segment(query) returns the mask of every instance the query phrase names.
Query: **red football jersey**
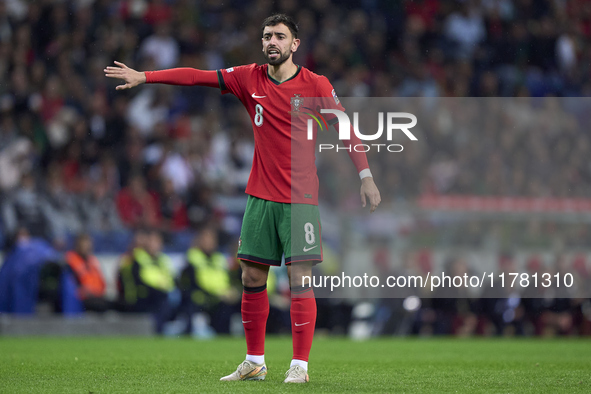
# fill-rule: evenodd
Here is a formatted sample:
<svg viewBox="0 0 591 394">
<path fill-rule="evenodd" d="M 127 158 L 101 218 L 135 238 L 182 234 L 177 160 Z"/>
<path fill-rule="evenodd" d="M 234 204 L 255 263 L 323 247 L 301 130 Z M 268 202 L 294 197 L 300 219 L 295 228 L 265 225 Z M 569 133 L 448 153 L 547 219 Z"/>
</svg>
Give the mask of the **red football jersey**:
<svg viewBox="0 0 591 394">
<path fill-rule="evenodd" d="M 251 118 L 254 133 L 255 149 L 252 168 L 246 190 L 247 194 L 263 199 L 284 203 L 318 204 L 318 181 L 315 158 L 316 132 L 312 140 L 308 140 L 305 128 L 292 128 L 292 109 L 294 98 L 297 103 L 296 107 L 306 106 L 305 98 L 327 98 L 326 106 L 344 111 L 337 99 L 332 86 L 326 77 L 318 75 L 299 65 L 294 76 L 280 83 L 268 75 L 268 64 L 260 65 L 252 64 L 224 69 L 218 71 L 219 84 L 223 94 L 232 93 L 244 104 Z M 368 167 L 366 155 L 362 152 L 352 152 L 351 156 L 359 172 Z"/>
</svg>

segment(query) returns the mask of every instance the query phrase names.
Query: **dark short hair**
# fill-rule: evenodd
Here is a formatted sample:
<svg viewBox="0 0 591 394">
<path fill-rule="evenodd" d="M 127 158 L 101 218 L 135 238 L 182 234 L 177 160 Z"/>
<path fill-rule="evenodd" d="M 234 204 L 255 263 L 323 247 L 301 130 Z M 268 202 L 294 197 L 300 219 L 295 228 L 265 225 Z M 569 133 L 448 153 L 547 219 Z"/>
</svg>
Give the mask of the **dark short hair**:
<svg viewBox="0 0 591 394">
<path fill-rule="evenodd" d="M 295 21 L 289 15 L 278 13 L 280 14 L 275 14 L 268 17 L 264 20 L 262 24 L 261 31 L 264 31 L 265 26 L 275 26 L 279 24 L 283 24 L 287 26 L 291 33 L 294 38 L 297 38 L 299 29 Z"/>
</svg>

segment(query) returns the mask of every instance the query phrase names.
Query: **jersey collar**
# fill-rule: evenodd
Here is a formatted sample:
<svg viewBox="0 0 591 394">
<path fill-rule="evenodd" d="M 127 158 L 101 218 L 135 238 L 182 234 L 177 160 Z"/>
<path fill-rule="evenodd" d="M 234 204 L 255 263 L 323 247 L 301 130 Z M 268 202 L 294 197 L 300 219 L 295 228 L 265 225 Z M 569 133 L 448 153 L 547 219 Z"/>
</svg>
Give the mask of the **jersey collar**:
<svg viewBox="0 0 591 394">
<path fill-rule="evenodd" d="M 267 75 L 268 79 L 276 85 L 279 85 L 286 82 L 291 80 L 295 78 L 299 73 L 301 69 L 301 65 L 297 65 L 297 70 L 295 74 L 294 72 L 294 75 L 282 82 L 277 81 L 277 80 L 270 76 L 269 72 L 269 68 L 267 64 Z"/>
</svg>

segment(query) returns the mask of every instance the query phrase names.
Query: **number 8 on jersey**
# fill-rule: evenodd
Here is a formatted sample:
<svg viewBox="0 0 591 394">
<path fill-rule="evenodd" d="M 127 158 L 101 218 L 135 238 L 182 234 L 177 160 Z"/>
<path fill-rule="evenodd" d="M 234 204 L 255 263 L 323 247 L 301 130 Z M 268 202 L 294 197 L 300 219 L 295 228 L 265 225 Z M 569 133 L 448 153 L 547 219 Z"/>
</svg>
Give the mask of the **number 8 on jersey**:
<svg viewBox="0 0 591 394">
<path fill-rule="evenodd" d="M 263 124 L 263 108 L 261 104 L 256 104 L 255 107 L 255 113 L 254 122 L 257 127 L 261 127 Z"/>
</svg>

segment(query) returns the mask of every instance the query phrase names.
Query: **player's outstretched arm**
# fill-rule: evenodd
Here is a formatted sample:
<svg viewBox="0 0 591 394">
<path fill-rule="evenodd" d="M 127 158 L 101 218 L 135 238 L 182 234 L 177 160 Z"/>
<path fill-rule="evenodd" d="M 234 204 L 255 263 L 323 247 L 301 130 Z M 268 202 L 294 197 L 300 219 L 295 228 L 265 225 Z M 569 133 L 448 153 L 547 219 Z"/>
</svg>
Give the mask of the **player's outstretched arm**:
<svg viewBox="0 0 591 394">
<path fill-rule="evenodd" d="M 104 69 L 106 77 L 121 79 L 127 82 L 123 85 L 116 86 L 116 90 L 128 89 L 143 83 L 159 83 L 184 86 L 195 86 L 193 85 L 212 87 L 220 87 L 218 77 L 218 72 L 214 70 L 200 70 L 192 68 L 177 68 L 154 71 L 139 72 L 128 67 L 125 64 L 115 61 L 115 64 L 119 67 L 108 67 Z"/>
<path fill-rule="evenodd" d="M 120 79 L 125 81 L 125 84 L 116 86 L 116 90 L 129 89 L 139 85 L 146 82 L 146 76 L 144 72 L 139 72 L 126 66 L 126 65 L 120 62 L 116 61 L 114 63 L 119 67 L 107 66 L 104 70 L 106 77 Z"/>
<path fill-rule="evenodd" d="M 361 181 L 362 183 L 360 192 L 361 196 L 362 206 L 366 208 L 367 200 L 369 200 L 370 208 L 370 212 L 373 213 L 381 201 L 380 193 L 378 189 L 373 180 L 373 177 L 364 177 Z"/>
</svg>

